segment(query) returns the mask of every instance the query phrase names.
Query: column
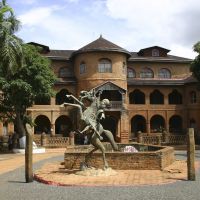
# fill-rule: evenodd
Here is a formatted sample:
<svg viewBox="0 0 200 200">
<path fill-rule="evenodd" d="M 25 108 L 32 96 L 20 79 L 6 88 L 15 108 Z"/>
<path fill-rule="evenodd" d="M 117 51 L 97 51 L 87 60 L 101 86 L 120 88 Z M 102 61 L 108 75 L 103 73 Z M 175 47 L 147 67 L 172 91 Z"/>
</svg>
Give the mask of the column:
<svg viewBox="0 0 200 200">
<path fill-rule="evenodd" d="M 151 131 L 150 128 L 150 122 L 149 115 L 149 111 L 147 109 L 146 113 L 147 112 L 146 127 L 147 133 L 149 136 Z"/>
<path fill-rule="evenodd" d="M 55 97 L 51 97 L 50 103 L 51 105 L 55 105 L 56 104 L 55 99 Z"/>
<path fill-rule="evenodd" d="M 169 112 L 165 111 L 165 117 L 166 115 L 165 120 L 166 127 L 164 128 L 166 128 L 166 132 L 169 133 L 169 124 L 168 113 Z"/>
<path fill-rule="evenodd" d="M 55 136 L 55 124 L 51 124 L 51 136 Z"/>
<path fill-rule="evenodd" d="M 4 135 L 3 134 L 3 124 L 4 123 L 0 122 L 0 136 Z"/>
<path fill-rule="evenodd" d="M 9 123 L 8 126 L 8 133 L 9 135 L 14 133 L 14 124 L 13 123 Z"/>
<path fill-rule="evenodd" d="M 120 129 L 121 133 L 120 142 L 123 143 L 128 143 L 129 141 L 129 130 L 128 126 L 129 128 L 129 123 L 127 110 L 123 110 L 122 112 L 121 110 L 121 116 L 120 123 L 121 131 Z"/>
</svg>

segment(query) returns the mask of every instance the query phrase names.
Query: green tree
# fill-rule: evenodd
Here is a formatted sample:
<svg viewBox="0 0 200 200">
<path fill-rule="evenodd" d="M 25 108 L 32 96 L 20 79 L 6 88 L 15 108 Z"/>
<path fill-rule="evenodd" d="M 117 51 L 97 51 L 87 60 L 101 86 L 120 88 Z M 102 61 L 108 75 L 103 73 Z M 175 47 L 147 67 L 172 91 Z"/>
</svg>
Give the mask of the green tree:
<svg viewBox="0 0 200 200">
<path fill-rule="evenodd" d="M 191 66 L 191 70 L 193 73 L 193 74 L 198 81 L 200 86 L 200 42 L 197 42 L 194 46 L 193 48 L 195 52 L 199 53 L 198 54 L 194 60 L 192 61 Z"/>
<path fill-rule="evenodd" d="M 0 3 L 0 64 L 2 69 L 6 72 L 6 76 L 8 77 L 12 74 L 16 72 L 18 68 L 20 68 L 22 65 L 23 56 L 22 51 L 22 40 L 18 38 L 15 34 L 16 31 L 18 31 L 20 24 L 18 20 L 17 20 L 11 7 L 7 5 L 6 0 L 2 0 Z"/>
<path fill-rule="evenodd" d="M 49 99 L 53 95 L 53 91 L 52 87 L 55 81 L 55 77 L 50 67 L 50 62 L 48 59 L 41 56 L 37 48 L 31 45 L 24 44 L 22 45 L 23 53 L 23 66 L 17 70 L 14 74 L 10 75 L 8 79 L 5 73 L 4 68 L 0 67 L 0 89 L 3 93 L 3 96 L 0 101 L 0 110 L 2 111 L 0 115 L 1 118 L 6 118 L 14 122 L 16 126 L 18 134 L 21 137 L 25 135 L 25 130 L 24 125 L 27 120 L 26 109 L 33 105 L 34 101 L 39 98 L 40 99 Z"/>
</svg>

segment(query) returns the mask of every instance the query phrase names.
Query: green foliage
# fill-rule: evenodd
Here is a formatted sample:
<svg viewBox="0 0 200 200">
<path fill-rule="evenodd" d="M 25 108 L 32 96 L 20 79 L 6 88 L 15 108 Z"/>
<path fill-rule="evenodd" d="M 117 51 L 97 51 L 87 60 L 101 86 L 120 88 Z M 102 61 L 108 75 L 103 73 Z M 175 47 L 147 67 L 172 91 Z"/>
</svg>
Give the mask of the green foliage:
<svg viewBox="0 0 200 200">
<path fill-rule="evenodd" d="M 33 105 L 34 101 L 39 97 L 43 99 L 49 99 L 54 94 L 52 88 L 55 81 L 54 75 L 50 67 L 50 61 L 46 58 L 42 57 L 34 46 L 28 45 L 23 45 L 23 50 L 24 60 L 23 67 L 19 68 L 17 72 L 8 79 L 5 73 L 6 73 L 0 65 L 0 89 L 4 95 L 0 103 L 0 108 L 4 113 L 4 117 L 13 118 L 11 119 L 15 120 L 15 113 L 20 112 L 24 119 L 25 117 L 26 109 Z M 13 113 L 13 115 L 10 114 Z"/>
<path fill-rule="evenodd" d="M 0 3 L 0 90 L 3 94 L 0 94 L 0 119 L 5 119 L 5 118 L 9 121 L 13 121 L 15 122 L 18 134 L 21 136 L 25 135 L 24 123 L 28 122 L 30 124 L 30 119 L 26 115 L 26 109 L 33 105 L 34 101 L 40 99 L 44 100 L 49 99 L 53 94 L 52 87 L 55 81 L 54 75 L 50 68 L 50 64 L 49 60 L 41 56 L 37 49 L 34 46 L 23 44 L 22 40 L 15 35 L 15 33 L 19 28 L 20 22 L 15 18 L 13 9 L 7 5 L 6 0 L 2 0 Z"/>
<path fill-rule="evenodd" d="M 197 42 L 194 46 L 193 48 L 195 52 L 199 53 L 198 54 L 191 64 L 191 70 L 193 73 L 194 77 L 198 80 L 200 86 L 200 42 Z"/>
<path fill-rule="evenodd" d="M 17 69 L 21 67 L 22 65 L 23 56 L 22 51 L 22 40 L 17 37 L 17 36 L 13 34 L 18 30 L 20 25 L 19 21 L 15 18 L 14 13 L 12 8 L 8 6 L 5 0 L 1 2 L 0 3 L 0 60 L 3 65 L 4 69 L 4 71 L 8 71 L 7 72 L 6 76 L 10 77 L 9 76 L 17 71 Z"/>
</svg>

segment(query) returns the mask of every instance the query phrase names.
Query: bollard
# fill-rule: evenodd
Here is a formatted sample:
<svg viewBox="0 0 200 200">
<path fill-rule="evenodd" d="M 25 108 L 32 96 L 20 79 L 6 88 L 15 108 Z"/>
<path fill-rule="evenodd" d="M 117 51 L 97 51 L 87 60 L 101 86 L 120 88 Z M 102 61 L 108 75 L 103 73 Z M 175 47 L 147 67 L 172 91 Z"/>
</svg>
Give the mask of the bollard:
<svg viewBox="0 0 200 200">
<path fill-rule="evenodd" d="M 189 128 L 187 136 L 187 160 L 188 180 L 195 181 L 196 178 L 195 173 L 195 147 L 194 134 L 194 130 L 193 128 Z"/>
<path fill-rule="evenodd" d="M 32 157 L 32 152 L 33 146 L 32 148 L 33 142 L 32 129 L 30 125 L 28 124 L 26 124 L 26 139 L 25 156 L 25 178 L 27 183 L 32 182 L 33 182 L 33 174 Z"/>
</svg>

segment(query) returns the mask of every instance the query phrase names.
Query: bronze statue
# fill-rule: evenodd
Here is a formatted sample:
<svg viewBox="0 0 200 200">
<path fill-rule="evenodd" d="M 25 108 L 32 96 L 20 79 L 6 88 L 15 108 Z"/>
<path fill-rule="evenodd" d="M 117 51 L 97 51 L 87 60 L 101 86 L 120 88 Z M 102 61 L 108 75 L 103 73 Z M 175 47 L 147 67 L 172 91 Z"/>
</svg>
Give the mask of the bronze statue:
<svg viewBox="0 0 200 200">
<path fill-rule="evenodd" d="M 83 134 L 88 136 L 88 138 L 89 142 L 95 147 L 86 155 L 85 160 L 85 165 L 88 166 L 88 162 L 91 156 L 96 150 L 100 150 L 102 152 L 104 167 L 104 169 L 108 168 L 108 164 L 105 157 L 105 148 L 101 141 L 103 139 L 101 135 L 104 133 L 107 137 L 112 146 L 113 150 L 118 151 L 118 147 L 114 140 L 112 133 L 108 130 L 104 129 L 100 122 L 101 119 L 105 118 L 105 114 L 104 112 L 105 108 L 109 108 L 110 107 L 110 103 L 108 99 L 106 99 L 100 100 L 101 90 L 96 93 L 93 91 L 81 91 L 80 95 L 79 100 L 75 97 L 72 95 L 67 95 L 68 98 L 72 98 L 76 103 L 72 104 L 73 103 L 64 103 L 64 106 L 71 105 L 69 106 L 74 106 L 78 108 L 80 116 L 80 122 L 81 126 L 79 129 L 81 130 L 76 130 L 79 134 Z"/>
</svg>

